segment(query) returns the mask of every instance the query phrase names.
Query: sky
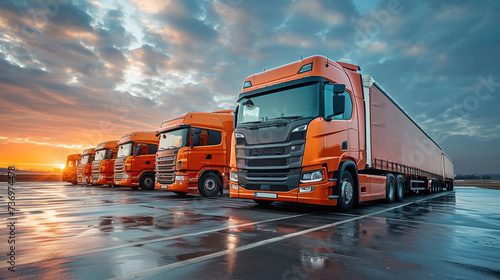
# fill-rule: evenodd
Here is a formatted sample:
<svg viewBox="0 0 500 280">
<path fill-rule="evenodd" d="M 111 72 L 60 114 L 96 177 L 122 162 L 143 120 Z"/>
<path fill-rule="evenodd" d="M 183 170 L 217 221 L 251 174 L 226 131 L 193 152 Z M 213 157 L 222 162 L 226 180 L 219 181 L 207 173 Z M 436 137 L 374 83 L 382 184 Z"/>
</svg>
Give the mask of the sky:
<svg viewBox="0 0 500 280">
<path fill-rule="evenodd" d="M 190 111 L 210 111 L 235 108 L 238 93 L 246 76 L 314 55 L 325 55 L 333 60 L 354 63 L 361 67 L 361 73 L 370 75 L 439 143 L 455 163 L 455 173 L 500 173 L 500 76 L 499 51 L 500 1 L 480 1 L 448 0 L 439 1 L 383 0 L 307 0 L 301 1 L 195 0 L 140 0 L 108 1 L 82 0 L 18 1 L 0 0 L 0 168 L 14 164 L 18 168 L 50 169 L 64 163 L 67 154 L 76 153 L 107 140 L 114 140 L 131 131 L 158 129 L 163 121 Z"/>
</svg>

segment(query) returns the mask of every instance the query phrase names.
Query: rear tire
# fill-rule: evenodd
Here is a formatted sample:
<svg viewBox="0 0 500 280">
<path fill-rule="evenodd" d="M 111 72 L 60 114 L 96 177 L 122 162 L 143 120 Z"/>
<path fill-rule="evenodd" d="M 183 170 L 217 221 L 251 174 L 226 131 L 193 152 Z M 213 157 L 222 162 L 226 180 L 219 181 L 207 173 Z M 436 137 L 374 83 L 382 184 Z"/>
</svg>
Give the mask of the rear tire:
<svg viewBox="0 0 500 280">
<path fill-rule="evenodd" d="M 144 190 L 153 190 L 155 186 L 155 180 L 153 175 L 149 174 L 144 174 L 146 175 L 141 176 L 140 181 L 140 188 Z"/>
<path fill-rule="evenodd" d="M 395 201 L 396 195 L 396 179 L 393 174 L 389 173 L 387 176 L 386 183 L 386 201 L 389 203 L 391 203 Z"/>
<path fill-rule="evenodd" d="M 349 211 L 352 207 L 355 199 L 355 184 L 353 179 L 351 175 L 348 171 L 344 171 L 342 175 L 342 177 L 340 181 L 340 194 L 338 202 L 338 208 L 339 208 L 341 212 Z"/>
<path fill-rule="evenodd" d="M 254 199 L 254 202 L 261 206 L 267 206 L 271 205 L 274 201 L 270 200 L 264 200 Z"/>
<path fill-rule="evenodd" d="M 221 181 L 217 175 L 212 172 L 209 172 L 202 175 L 198 183 L 198 186 L 199 192 L 202 196 L 207 197 L 215 197 L 219 193 L 221 188 L 222 188 L 222 184 Z"/>
<path fill-rule="evenodd" d="M 404 200 L 405 190 L 405 180 L 403 176 L 402 175 L 398 175 L 396 178 L 396 200 L 400 202 Z"/>
</svg>

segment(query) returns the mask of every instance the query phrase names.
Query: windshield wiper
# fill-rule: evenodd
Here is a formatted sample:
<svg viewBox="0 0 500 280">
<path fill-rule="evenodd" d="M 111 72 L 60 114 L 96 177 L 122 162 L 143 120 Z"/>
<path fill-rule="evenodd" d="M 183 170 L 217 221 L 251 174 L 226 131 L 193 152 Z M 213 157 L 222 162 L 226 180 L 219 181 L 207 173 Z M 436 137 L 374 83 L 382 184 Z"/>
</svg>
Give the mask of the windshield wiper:
<svg viewBox="0 0 500 280">
<path fill-rule="evenodd" d="M 263 122 L 260 121 L 251 121 L 253 122 L 248 122 L 240 123 L 240 125 L 252 124 L 261 123 Z"/>
<path fill-rule="evenodd" d="M 269 119 L 267 120 L 282 119 L 299 119 L 303 117 L 301 116 L 279 116 L 281 117 L 271 118 L 273 119 Z"/>
</svg>

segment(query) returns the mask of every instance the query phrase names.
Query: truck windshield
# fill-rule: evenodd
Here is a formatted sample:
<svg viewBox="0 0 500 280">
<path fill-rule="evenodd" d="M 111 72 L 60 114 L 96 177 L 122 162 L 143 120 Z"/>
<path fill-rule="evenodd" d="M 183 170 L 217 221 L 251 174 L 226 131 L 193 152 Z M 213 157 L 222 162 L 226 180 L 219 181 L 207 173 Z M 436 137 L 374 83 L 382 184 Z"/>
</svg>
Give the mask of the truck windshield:
<svg viewBox="0 0 500 280">
<path fill-rule="evenodd" d="M 94 160 L 104 160 L 106 157 L 108 149 L 107 151 L 107 149 L 103 149 L 103 150 L 96 151 Z"/>
<path fill-rule="evenodd" d="M 75 161 L 73 160 L 67 160 L 66 165 L 66 167 L 74 167 L 75 165 Z"/>
<path fill-rule="evenodd" d="M 89 163 L 91 155 L 86 155 L 82 156 L 82 158 L 80 162 L 80 164 L 85 164 Z"/>
<path fill-rule="evenodd" d="M 127 157 L 132 155 L 132 144 L 134 143 L 125 143 L 127 144 L 120 145 L 118 150 L 117 157 Z"/>
<path fill-rule="evenodd" d="M 186 146 L 187 141 L 186 140 L 188 132 L 188 128 L 181 128 L 183 129 L 179 129 L 171 131 L 164 132 L 160 134 L 159 149 L 158 148 L 159 151 L 163 150 L 172 149 L 178 149 L 182 147 Z"/>
<path fill-rule="evenodd" d="M 254 97 L 240 99 L 240 107 L 238 117 L 238 124 L 253 123 L 262 123 L 279 119 L 301 119 L 319 116 L 320 87 L 318 83 L 286 89 L 280 91 Z"/>
</svg>

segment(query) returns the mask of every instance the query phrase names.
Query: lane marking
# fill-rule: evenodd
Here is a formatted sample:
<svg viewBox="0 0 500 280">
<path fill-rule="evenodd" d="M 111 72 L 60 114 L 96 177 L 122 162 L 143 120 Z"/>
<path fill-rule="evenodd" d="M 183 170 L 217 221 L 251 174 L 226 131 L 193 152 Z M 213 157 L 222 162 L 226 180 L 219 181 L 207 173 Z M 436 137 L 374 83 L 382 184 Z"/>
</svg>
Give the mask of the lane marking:
<svg viewBox="0 0 500 280">
<path fill-rule="evenodd" d="M 365 218 L 406 206 L 426 200 L 438 197 L 447 194 L 443 192 L 441 195 L 433 196 L 410 202 L 371 213 L 328 224 L 289 234 L 264 240 L 234 248 L 225 250 L 210 254 L 174 263 L 129 274 L 115 277 L 110 279 L 129 279 L 154 275 L 174 269 L 220 257 L 224 256 L 230 253 L 234 253 L 273 243 L 320 230 Z"/>
<path fill-rule="evenodd" d="M 204 234 L 238 228 L 276 221 L 295 218 L 303 216 L 310 215 L 317 212 L 308 213 L 295 215 L 276 218 L 254 222 L 252 222 L 230 226 L 226 226 L 198 232 L 178 235 L 144 241 L 129 242 L 125 244 L 113 246 L 114 247 L 100 248 L 91 250 L 77 254 L 65 256 L 60 256 L 41 260 L 16 263 L 16 267 L 18 264 L 19 266 L 24 265 L 41 262 L 56 260 L 56 259 L 69 258 L 77 257 L 85 255 L 103 252 L 111 250 L 121 249 L 126 248 L 153 243 L 166 241 L 174 239 L 182 238 Z M 6 268 L 9 266 L 2 266 L 0 269 Z"/>
</svg>

